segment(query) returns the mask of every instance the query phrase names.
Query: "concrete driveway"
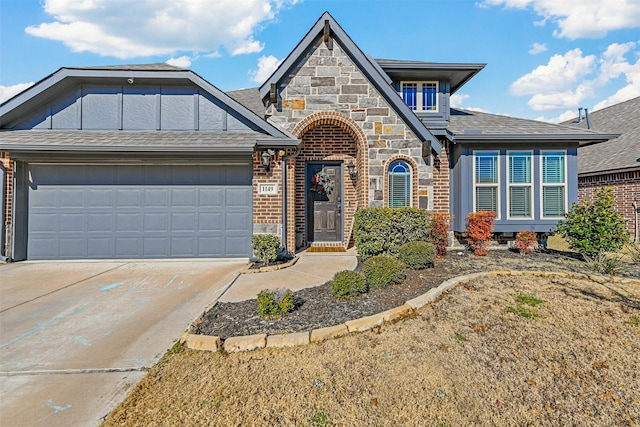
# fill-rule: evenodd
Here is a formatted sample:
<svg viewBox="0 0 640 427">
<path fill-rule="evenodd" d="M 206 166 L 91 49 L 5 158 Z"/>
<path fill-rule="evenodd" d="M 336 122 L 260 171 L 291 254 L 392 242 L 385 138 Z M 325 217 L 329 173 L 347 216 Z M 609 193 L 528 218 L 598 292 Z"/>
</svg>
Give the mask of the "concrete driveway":
<svg viewBox="0 0 640 427">
<path fill-rule="evenodd" d="M 235 278 L 246 262 L 209 260 L 187 261 L 162 261 L 141 262 L 22 262 L 0 266 L 0 426 L 94 426 L 126 396 L 128 392 L 174 343 L 191 322 L 201 314 L 207 306 L 218 298 Z"/>
</svg>

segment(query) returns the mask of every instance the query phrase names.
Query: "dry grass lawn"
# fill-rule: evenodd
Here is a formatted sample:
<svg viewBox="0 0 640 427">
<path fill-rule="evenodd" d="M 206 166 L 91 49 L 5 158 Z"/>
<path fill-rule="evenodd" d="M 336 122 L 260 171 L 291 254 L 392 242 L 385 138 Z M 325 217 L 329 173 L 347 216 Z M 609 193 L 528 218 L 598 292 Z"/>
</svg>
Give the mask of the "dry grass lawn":
<svg viewBox="0 0 640 427">
<path fill-rule="evenodd" d="M 180 349 L 167 355 L 106 420 L 103 426 L 170 426 L 179 425 L 248 426 L 499 426 L 640 426 L 640 286 L 627 283 L 597 284 L 591 281 L 529 277 L 494 277 L 478 280 L 450 291 L 418 317 L 375 331 L 292 349 L 268 349 L 236 354 L 209 353 Z"/>
</svg>

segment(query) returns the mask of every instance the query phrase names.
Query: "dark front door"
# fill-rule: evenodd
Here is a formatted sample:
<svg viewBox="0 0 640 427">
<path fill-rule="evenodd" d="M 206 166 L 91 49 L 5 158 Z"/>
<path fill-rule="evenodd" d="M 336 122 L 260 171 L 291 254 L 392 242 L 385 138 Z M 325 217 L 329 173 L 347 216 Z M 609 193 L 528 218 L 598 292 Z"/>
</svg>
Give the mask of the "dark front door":
<svg viewBox="0 0 640 427">
<path fill-rule="evenodd" d="M 307 164 L 307 241 L 342 241 L 342 206 L 341 163 L 324 163 L 322 164 Z"/>
</svg>

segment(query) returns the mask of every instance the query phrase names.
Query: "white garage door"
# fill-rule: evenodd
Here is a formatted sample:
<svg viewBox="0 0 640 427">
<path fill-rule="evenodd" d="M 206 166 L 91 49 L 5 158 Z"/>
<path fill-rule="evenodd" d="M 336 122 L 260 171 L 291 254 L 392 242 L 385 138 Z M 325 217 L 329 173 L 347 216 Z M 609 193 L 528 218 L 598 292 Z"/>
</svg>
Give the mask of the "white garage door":
<svg viewBox="0 0 640 427">
<path fill-rule="evenodd" d="M 28 235 L 27 259 L 76 259 L 194 257 L 249 257 L 251 252 L 250 239 L 252 232 L 252 201 L 251 168 L 249 164 L 227 165 L 90 165 L 30 164 Z"/>
</svg>

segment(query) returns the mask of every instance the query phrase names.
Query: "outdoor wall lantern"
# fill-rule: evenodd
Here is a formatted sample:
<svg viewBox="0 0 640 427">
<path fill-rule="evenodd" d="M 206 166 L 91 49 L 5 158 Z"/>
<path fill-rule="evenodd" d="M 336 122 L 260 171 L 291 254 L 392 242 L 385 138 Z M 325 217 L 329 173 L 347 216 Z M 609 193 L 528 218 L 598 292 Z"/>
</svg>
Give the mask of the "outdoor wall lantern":
<svg viewBox="0 0 640 427">
<path fill-rule="evenodd" d="M 358 171 L 355 170 L 355 166 L 352 160 L 350 160 L 350 161 L 347 165 L 348 172 L 350 177 L 352 180 L 356 180 L 358 177 Z"/>
<path fill-rule="evenodd" d="M 270 170 L 271 156 L 275 154 L 274 150 L 269 149 L 262 152 L 261 156 L 262 160 L 262 164 L 266 171 L 269 172 Z"/>
</svg>

